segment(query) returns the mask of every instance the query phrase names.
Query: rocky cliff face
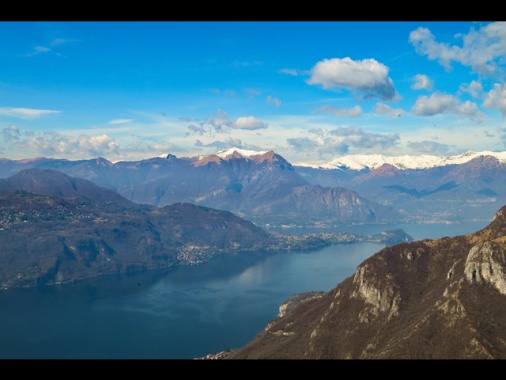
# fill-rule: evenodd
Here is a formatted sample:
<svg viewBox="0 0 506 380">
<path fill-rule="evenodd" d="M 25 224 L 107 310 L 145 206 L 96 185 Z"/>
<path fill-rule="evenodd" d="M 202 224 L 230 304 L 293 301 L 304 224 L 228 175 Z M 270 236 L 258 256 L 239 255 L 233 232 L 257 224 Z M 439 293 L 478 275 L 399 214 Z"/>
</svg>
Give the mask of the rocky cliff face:
<svg viewBox="0 0 506 380">
<path fill-rule="evenodd" d="M 469 235 L 403 243 L 385 248 L 362 263 L 355 273 L 323 296 L 305 300 L 273 321 L 248 345 L 227 356 L 234 359 L 506 359 L 506 353 L 506 214 L 504 206 L 485 229 Z"/>
</svg>

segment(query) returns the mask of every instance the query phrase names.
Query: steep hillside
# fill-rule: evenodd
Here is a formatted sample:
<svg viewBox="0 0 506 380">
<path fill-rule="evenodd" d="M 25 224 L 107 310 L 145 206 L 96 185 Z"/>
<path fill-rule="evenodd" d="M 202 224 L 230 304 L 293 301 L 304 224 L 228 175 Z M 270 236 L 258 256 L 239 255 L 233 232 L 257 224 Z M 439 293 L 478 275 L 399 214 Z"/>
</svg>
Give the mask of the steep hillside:
<svg viewBox="0 0 506 380">
<path fill-rule="evenodd" d="M 0 194 L 0 283 L 2 288 L 10 287 L 48 285 L 70 282 L 102 275 L 182 265 L 194 265 L 208 260 L 218 253 L 250 251 L 270 246 L 271 242 L 268 233 L 252 224 L 228 212 L 187 204 L 175 204 L 158 209 L 122 208 L 109 203 L 34 194 L 19 190 Z"/>
<path fill-rule="evenodd" d="M 385 248 L 362 263 L 354 274 L 323 295 L 308 298 L 300 302 L 289 312 L 272 321 L 251 343 L 227 355 L 227 359 L 506 359 L 506 228 L 506 207 L 502 207 L 496 214 L 489 226 L 473 234 L 404 243 Z"/>
<path fill-rule="evenodd" d="M 87 200 L 92 200 L 100 202 L 106 202 L 123 207 L 138 208 L 139 206 L 120 195 L 116 192 L 97 185 L 90 181 L 69 176 L 57 170 L 32 168 L 22 170 L 16 174 L 6 179 L 0 179 L 0 193 L 15 190 L 23 190 L 29 193 Z"/>
<path fill-rule="evenodd" d="M 332 244 L 359 241 L 377 241 L 392 244 L 396 242 L 412 240 L 403 230 L 395 230 L 365 237 L 347 233 L 310 234 L 297 236 L 269 233 L 250 222 L 229 212 L 185 203 L 177 203 L 159 208 L 140 205 L 127 200 L 115 192 L 98 186 L 87 180 L 70 177 L 56 170 L 25 169 L 16 175 L 0 181 L 0 284 L 2 288 L 47 285 L 69 282 L 102 275 L 182 265 L 195 265 L 209 260 L 216 255 L 226 253 L 246 253 L 254 251 L 307 250 L 320 248 Z"/>
</svg>

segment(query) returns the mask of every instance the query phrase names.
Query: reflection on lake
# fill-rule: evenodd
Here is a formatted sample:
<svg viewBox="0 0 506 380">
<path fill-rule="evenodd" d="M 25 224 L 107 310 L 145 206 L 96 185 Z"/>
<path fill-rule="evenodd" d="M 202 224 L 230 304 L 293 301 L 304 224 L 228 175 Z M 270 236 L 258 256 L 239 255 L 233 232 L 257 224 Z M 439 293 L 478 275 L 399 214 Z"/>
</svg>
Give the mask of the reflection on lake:
<svg viewBox="0 0 506 380">
<path fill-rule="evenodd" d="M 178 268 L 168 271 L 151 271 L 128 275 L 104 277 L 69 285 L 28 289 L 12 289 L 0 292 L 0 323 L 2 334 L 0 341 L 0 359 L 189 359 L 245 345 L 277 315 L 280 304 L 295 293 L 313 290 L 330 290 L 345 278 L 351 275 L 362 261 L 382 249 L 385 245 L 373 243 L 356 243 L 330 246 L 314 252 L 269 254 L 262 252 L 237 255 L 225 255 L 199 266 Z M 354 233 L 369 234 L 395 228 L 402 228 L 416 239 L 457 235 L 477 231 L 489 223 L 444 226 L 430 225 L 374 226 L 364 233 L 366 226 L 356 226 Z"/>
</svg>

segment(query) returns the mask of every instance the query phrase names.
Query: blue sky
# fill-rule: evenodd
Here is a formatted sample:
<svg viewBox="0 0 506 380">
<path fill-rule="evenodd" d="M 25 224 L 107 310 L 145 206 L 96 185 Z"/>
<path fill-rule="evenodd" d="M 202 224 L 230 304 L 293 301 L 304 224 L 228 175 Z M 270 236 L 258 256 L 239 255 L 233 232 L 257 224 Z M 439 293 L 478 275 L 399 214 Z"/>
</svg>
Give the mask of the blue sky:
<svg viewBox="0 0 506 380">
<path fill-rule="evenodd" d="M 419 155 L 424 154 L 447 156 L 472 151 L 503 151 L 506 147 L 506 87 L 504 74 L 506 59 L 506 23 L 446 21 L 156 21 L 55 21 L 0 21 L 0 157 L 12 159 L 43 157 L 82 159 L 103 157 L 111 161 L 135 161 L 169 153 L 184 157 L 208 154 L 231 147 L 253 150 L 273 150 L 292 163 L 320 164 L 348 154 Z"/>
</svg>

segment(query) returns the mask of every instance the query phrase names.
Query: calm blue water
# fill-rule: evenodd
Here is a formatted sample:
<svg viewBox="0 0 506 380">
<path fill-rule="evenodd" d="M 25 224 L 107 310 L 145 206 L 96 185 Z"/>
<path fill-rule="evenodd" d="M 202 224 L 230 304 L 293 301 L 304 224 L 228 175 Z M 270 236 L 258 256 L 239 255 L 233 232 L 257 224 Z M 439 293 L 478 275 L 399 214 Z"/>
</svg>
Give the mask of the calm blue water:
<svg viewBox="0 0 506 380">
<path fill-rule="evenodd" d="M 245 345 L 277 315 L 280 304 L 295 293 L 313 290 L 328 291 L 354 272 L 357 266 L 368 257 L 382 249 L 385 245 L 369 243 L 332 245 L 316 252 L 302 253 L 252 254 L 220 257 L 207 264 L 161 272 L 153 271 L 129 275 L 103 277 L 70 285 L 29 289 L 12 289 L 0 292 L 0 359 L 190 359 Z M 456 225 L 421 225 L 357 226 L 350 229 L 357 233 L 374 233 L 394 228 L 402 228 L 416 239 L 459 235 L 476 231 L 486 226 L 489 222 L 474 222 Z"/>
</svg>

